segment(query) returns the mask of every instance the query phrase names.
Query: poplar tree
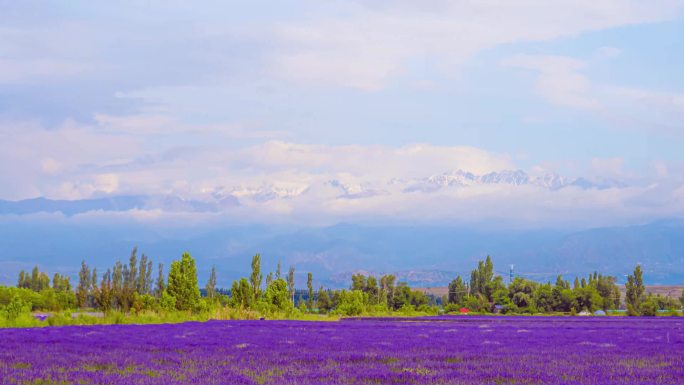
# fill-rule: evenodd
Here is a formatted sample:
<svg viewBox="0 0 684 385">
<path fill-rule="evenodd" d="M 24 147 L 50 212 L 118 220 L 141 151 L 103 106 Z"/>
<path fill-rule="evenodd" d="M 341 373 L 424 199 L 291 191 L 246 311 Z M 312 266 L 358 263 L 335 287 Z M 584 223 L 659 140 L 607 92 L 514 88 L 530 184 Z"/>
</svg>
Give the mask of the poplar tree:
<svg viewBox="0 0 684 385">
<path fill-rule="evenodd" d="M 152 261 L 148 262 L 148 257 L 143 253 L 140 260 L 139 265 L 139 275 L 137 281 L 136 290 L 140 295 L 148 294 L 151 288 L 149 282 L 151 275 L 151 262 Z"/>
<path fill-rule="evenodd" d="M 91 279 L 90 270 L 83 259 L 81 266 L 81 270 L 79 272 L 79 282 L 77 287 L 76 294 L 77 303 L 80 308 L 85 308 L 87 304 L 88 296 L 89 292 L 89 288 L 91 284 Z"/>
<path fill-rule="evenodd" d="M 307 309 L 311 312 L 313 309 L 313 295 L 314 297 L 313 289 L 312 274 L 310 271 L 307 275 L 307 290 L 308 288 Z"/>
<path fill-rule="evenodd" d="M 163 272 L 163 264 L 159 262 L 158 269 L 158 275 L 156 283 L 155 291 L 154 293 L 156 298 L 161 298 L 162 295 L 165 290 L 165 284 Z"/>
<path fill-rule="evenodd" d="M 471 291 L 470 295 L 475 295 L 480 294 L 487 295 L 487 286 L 493 281 L 494 275 L 493 268 L 493 264 L 490 256 L 487 256 L 485 261 L 479 261 L 476 269 L 471 272 L 470 287 Z"/>
<path fill-rule="evenodd" d="M 295 300 L 294 302 L 295 289 L 294 285 L 295 285 L 294 275 L 295 271 L 294 265 L 289 268 L 287 279 L 287 283 L 289 294 L 289 296 L 291 299 L 294 306 Z"/>
<path fill-rule="evenodd" d="M 97 299 L 99 295 L 99 290 L 97 280 L 97 269 L 93 268 L 91 276 L 90 285 L 90 302 L 94 303 L 93 304 L 93 305 L 97 305 Z"/>
<path fill-rule="evenodd" d="M 253 298 L 255 302 L 259 300 L 261 295 L 261 286 L 263 277 L 260 270 L 260 253 L 253 256 L 251 264 L 252 272 L 250 278 L 250 283 L 252 287 L 253 293 Z"/>
<path fill-rule="evenodd" d="M 112 276 L 112 292 L 113 304 L 112 306 L 117 308 L 122 309 L 124 305 L 123 290 L 123 266 L 121 262 L 117 261 L 113 267 Z"/>
<path fill-rule="evenodd" d="M 25 288 L 27 284 L 27 280 L 26 279 L 24 270 L 21 270 L 19 274 L 19 276 L 17 286 L 19 288 Z"/>
<path fill-rule="evenodd" d="M 99 307 L 106 313 L 112 309 L 113 305 L 113 298 L 112 277 L 111 270 L 107 269 L 103 275 L 101 281 L 97 297 L 96 298 Z"/>
<path fill-rule="evenodd" d="M 214 298 L 216 291 L 215 292 L 216 286 L 216 280 L 217 282 L 216 271 L 215 266 L 212 266 L 212 268 L 209 279 L 208 280 L 206 286 L 206 294 L 208 298 Z"/>
<path fill-rule="evenodd" d="M 640 265 L 637 265 L 634 271 L 633 275 L 629 275 L 625 286 L 626 290 L 625 302 L 626 302 L 628 313 L 630 315 L 639 315 L 642 300 L 645 289 L 643 281 L 643 273 Z"/>
</svg>

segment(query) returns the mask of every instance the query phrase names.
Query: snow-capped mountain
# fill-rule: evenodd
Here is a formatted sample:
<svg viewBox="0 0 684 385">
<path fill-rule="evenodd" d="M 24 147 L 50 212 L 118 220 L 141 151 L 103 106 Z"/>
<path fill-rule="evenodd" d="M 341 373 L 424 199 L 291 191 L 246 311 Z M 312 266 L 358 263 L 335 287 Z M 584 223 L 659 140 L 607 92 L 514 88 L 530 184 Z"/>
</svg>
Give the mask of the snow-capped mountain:
<svg viewBox="0 0 684 385">
<path fill-rule="evenodd" d="M 360 184 L 348 183 L 344 183 L 336 179 L 328 181 L 328 185 L 337 188 L 342 191 L 342 194 L 338 196 L 338 198 L 349 199 L 355 199 L 366 198 L 374 196 L 387 194 L 387 192 L 366 187 Z"/>
<path fill-rule="evenodd" d="M 593 188 L 602 189 L 614 187 L 625 187 L 625 185 L 620 183 L 609 181 L 603 181 L 606 183 L 594 183 L 584 178 L 571 179 L 554 173 L 549 173 L 541 175 L 531 175 L 522 170 L 506 170 L 479 175 L 461 170 L 457 170 L 412 181 L 402 190 L 405 192 L 432 192 L 447 187 L 460 187 L 478 185 L 503 184 L 517 186 L 529 185 L 542 187 L 552 190 L 558 190 L 563 188 L 572 186 L 584 189 L 589 189 Z"/>
<path fill-rule="evenodd" d="M 251 199 L 258 202 L 264 202 L 276 199 L 288 199 L 296 197 L 304 193 L 308 190 L 309 186 L 286 187 L 278 186 L 270 184 L 266 184 L 259 187 L 250 187 L 238 186 L 228 189 L 221 189 L 212 193 L 213 198 L 220 198 L 231 197 L 238 200 L 247 199 Z"/>
</svg>

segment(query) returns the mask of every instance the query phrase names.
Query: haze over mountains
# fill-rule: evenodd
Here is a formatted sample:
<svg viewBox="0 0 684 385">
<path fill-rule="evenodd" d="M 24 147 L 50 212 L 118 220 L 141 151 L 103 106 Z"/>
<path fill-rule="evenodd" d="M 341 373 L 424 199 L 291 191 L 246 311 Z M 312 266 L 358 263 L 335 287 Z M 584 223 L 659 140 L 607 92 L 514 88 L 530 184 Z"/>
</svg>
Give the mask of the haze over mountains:
<svg viewBox="0 0 684 385">
<path fill-rule="evenodd" d="M 494 187 L 517 191 L 544 191 L 548 194 L 559 194 L 568 189 L 580 194 L 585 191 L 614 193 L 630 187 L 619 181 L 570 178 L 551 173 L 531 175 L 522 170 L 505 170 L 480 174 L 458 170 L 419 178 L 390 178 L 361 184 L 345 183 L 336 179 L 313 181 L 306 185 L 287 188 L 265 183 L 258 187 L 235 186 L 209 190 L 186 199 L 176 195 L 112 195 L 89 199 L 61 200 L 38 198 L 15 201 L 0 201 L 0 222 L 3 251 L 1 281 L 11 282 L 19 269 L 38 263 L 45 268 L 74 274 L 82 258 L 103 270 L 116 259 L 125 259 L 133 245 L 156 260 L 167 262 L 187 249 L 198 258 L 202 275 L 215 263 L 225 284 L 247 272 L 249 256 L 262 252 L 266 268 L 274 269 L 276 261 L 295 265 L 299 274 L 312 270 L 320 283 L 334 287 L 346 286 L 352 272 L 393 273 L 414 285 L 425 286 L 445 285 L 457 274 L 467 276 L 478 260 L 489 254 L 493 256 L 499 273 L 507 277 L 513 264 L 515 274 L 538 280 L 553 280 L 558 273 L 572 277 L 596 270 L 621 277 L 639 263 L 644 265 L 649 283 L 679 283 L 684 280 L 684 220 L 659 221 L 640 226 L 572 228 L 565 227 L 523 226 L 505 221 L 506 216 L 467 222 L 445 216 L 433 223 L 385 220 L 322 224 L 288 221 L 282 223 L 248 222 L 232 215 L 242 209 L 257 216 L 259 207 L 280 204 L 290 205 L 299 200 L 325 205 L 319 200 L 360 202 L 406 195 L 407 203 L 420 196 L 441 198 L 440 192 L 451 194 L 472 190 L 476 194 L 501 194 Z M 332 189 L 322 198 L 317 190 Z M 498 200 L 503 206 L 512 204 Z"/>
<path fill-rule="evenodd" d="M 56 200 L 41 197 L 16 201 L 0 200 L 0 215 L 14 214 L 18 215 L 40 213 L 61 213 L 68 216 L 94 211 L 113 212 L 123 212 L 131 210 L 159 210 L 167 212 L 218 212 L 244 204 L 246 200 L 265 202 L 280 199 L 290 199 L 305 194 L 315 187 L 315 182 L 288 189 L 271 184 L 264 184 L 258 187 L 235 186 L 228 188 L 217 188 L 194 199 L 185 199 L 176 195 L 130 195 L 74 200 Z M 444 189 L 466 188 L 487 185 L 532 186 L 553 191 L 574 186 L 582 190 L 593 189 L 624 188 L 626 184 L 611 180 L 593 181 L 583 178 L 570 178 L 551 173 L 533 176 L 522 170 L 506 170 L 478 175 L 461 169 L 431 176 L 406 180 L 395 178 L 385 181 L 370 182 L 365 185 L 345 183 L 336 179 L 321 183 L 339 189 L 338 199 L 360 199 L 380 195 L 411 193 L 429 193 Z"/>
<path fill-rule="evenodd" d="M 581 231 L 489 229 L 485 227 L 386 225 L 357 225 L 347 224 L 319 227 L 280 225 L 245 225 L 217 222 L 201 224 L 178 217 L 172 226 L 162 226 L 124 219 L 102 221 L 96 218 L 69 219 L 58 215 L 36 218 L 4 216 L 0 222 L 0 242 L 3 246 L 0 283 L 13 283 L 20 268 L 26 269 L 37 263 L 47 270 L 68 273 L 75 278 L 80 261 L 85 259 L 99 270 L 107 267 L 117 259 L 126 260 L 133 245 L 156 261 L 167 264 L 187 249 L 197 258 L 201 279 L 205 278 L 212 264 L 217 265 L 220 286 L 228 286 L 232 279 L 247 275 L 251 255 L 261 252 L 265 271 L 274 270 L 278 259 L 286 266 L 293 265 L 297 268 L 299 282 L 303 284 L 305 272 L 313 272 L 317 283 L 333 287 L 345 287 L 352 272 L 395 273 L 402 279 L 419 286 L 443 286 L 458 273 L 466 277 L 478 260 L 489 254 L 493 256 L 498 274 L 508 277 L 510 264 L 514 264 L 514 274 L 537 280 L 554 280 L 556 273 L 572 277 L 596 270 L 617 276 L 619 281 L 638 263 L 643 264 L 648 284 L 678 284 L 684 281 L 684 221 L 665 221 L 639 226 L 600 228 Z"/>
</svg>

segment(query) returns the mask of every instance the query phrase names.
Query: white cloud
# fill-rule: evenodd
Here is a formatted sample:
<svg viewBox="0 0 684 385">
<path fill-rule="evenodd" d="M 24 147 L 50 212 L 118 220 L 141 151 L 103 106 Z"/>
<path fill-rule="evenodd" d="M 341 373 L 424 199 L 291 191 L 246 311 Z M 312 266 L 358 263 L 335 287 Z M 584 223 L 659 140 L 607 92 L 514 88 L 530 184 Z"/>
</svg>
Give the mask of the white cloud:
<svg viewBox="0 0 684 385">
<path fill-rule="evenodd" d="M 519 54 L 502 60 L 501 64 L 506 67 L 517 68 L 534 71 L 536 76 L 534 85 L 535 91 L 549 102 L 555 105 L 589 111 L 621 128 L 667 132 L 681 134 L 684 130 L 684 94 L 675 92 L 665 92 L 633 87 L 615 86 L 594 81 L 583 74 L 582 70 L 590 66 L 592 62 L 564 56 L 534 55 Z"/>
<path fill-rule="evenodd" d="M 502 62 L 503 66 L 533 70 L 538 73 L 535 86 L 537 92 L 554 104 L 584 109 L 595 110 L 600 107 L 599 102 L 590 96 L 591 82 L 579 72 L 586 65 L 582 61 L 567 57 L 560 56 L 526 55 L 521 54 L 506 59 Z"/>
<path fill-rule="evenodd" d="M 638 185 L 586 189 L 571 186 L 555 190 L 542 185 L 478 184 L 409 191 L 407 187 L 419 180 L 451 170 L 463 169 L 478 174 L 517 168 L 510 156 L 471 147 L 415 144 L 399 147 L 375 145 L 319 145 L 270 140 L 254 145 L 235 147 L 226 142 L 191 144 L 181 147 L 176 143 L 148 148 L 144 145 L 152 138 L 160 137 L 156 130 L 138 135 L 123 135 L 112 129 L 99 130 L 71 124 L 50 131 L 35 125 L 14 126 L 0 131 L 0 162 L 14 162 L 23 166 L 0 168 L 0 178 L 15 182 L 3 190 L 2 198 L 18 199 L 39 196 L 66 199 L 78 199 L 108 195 L 172 195 L 201 202 L 217 202 L 226 197 L 239 200 L 239 204 L 223 203 L 217 212 L 205 211 L 182 214 L 154 207 L 121 213 L 94 212 L 84 217 L 126 217 L 146 221 L 162 221 L 182 215 L 196 216 L 194 220 L 209 220 L 228 217 L 238 221 L 257 222 L 328 224 L 343 221 L 466 222 L 489 221 L 538 225 L 559 223 L 583 225 L 601 225 L 684 213 L 684 202 L 681 198 L 681 181 L 651 178 Z M 592 161 L 591 176 L 611 178 L 625 177 L 622 158 L 596 159 Z M 549 172 L 548 167 L 536 167 L 536 172 Z"/>
<path fill-rule="evenodd" d="M 462 63 L 479 51 L 499 45 L 527 41 L 541 41 L 578 35 L 585 32 L 633 24 L 665 20 L 673 17 L 681 7 L 682 1 L 663 1 L 645 3 L 631 0 L 591 1 L 496 1 L 478 2 L 444 1 L 426 3 L 422 2 L 357 2 L 363 5 L 345 6 L 342 17 L 325 17 L 316 21 L 296 24 L 284 24 L 277 29 L 278 37 L 286 44 L 274 64 L 274 70 L 283 76 L 316 84 L 345 86 L 374 91 L 383 87 L 393 78 L 406 71 L 410 60 L 427 57 L 437 59 L 437 66 L 446 74 L 453 74 Z"/>
</svg>

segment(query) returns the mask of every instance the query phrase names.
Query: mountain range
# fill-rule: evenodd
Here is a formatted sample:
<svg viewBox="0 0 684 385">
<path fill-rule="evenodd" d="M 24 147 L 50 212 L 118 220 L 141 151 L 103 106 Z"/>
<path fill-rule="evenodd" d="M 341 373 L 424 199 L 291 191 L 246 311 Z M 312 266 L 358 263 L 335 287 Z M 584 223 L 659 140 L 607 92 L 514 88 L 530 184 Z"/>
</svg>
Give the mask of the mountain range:
<svg viewBox="0 0 684 385">
<path fill-rule="evenodd" d="M 281 199 L 292 199 L 307 193 L 314 186 L 285 187 L 266 183 L 256 187 L 235 186 L 228 188 L 217 188 L 196 199 L 189 199 L 176 195 L 133 195 L 107 196 L 88 199 L 70 200 L 57 200 L 41 197 L 16 201 L 0 200 L 0 215 L 20 215 L 44 212 L 59 212 L 68 216 L 94 211 L 160 210 L 167 212 L 220 212 L 226 209 L 239 206 L 247 201 L 261 203 Z M 324 184 L 339 190 L 338 199 L 360 199 L 396 193 L 428 193 L 447 188 L 463 188 L 488 185 L 531 186 L 552 190 L 558 190 L 569 187 L 584 189 L 626 188 L 624 183 L 609 180 L 593 181 L 583 178 L 569 178 L 552 173 L 534 176 L 522 170 L 506 170 L 479 175 L 461 170 L 457 170 L 427 177 L 409 180 L 391 179 L 374 183 L 345 183 L 335 178 Z"/>
</svg>

